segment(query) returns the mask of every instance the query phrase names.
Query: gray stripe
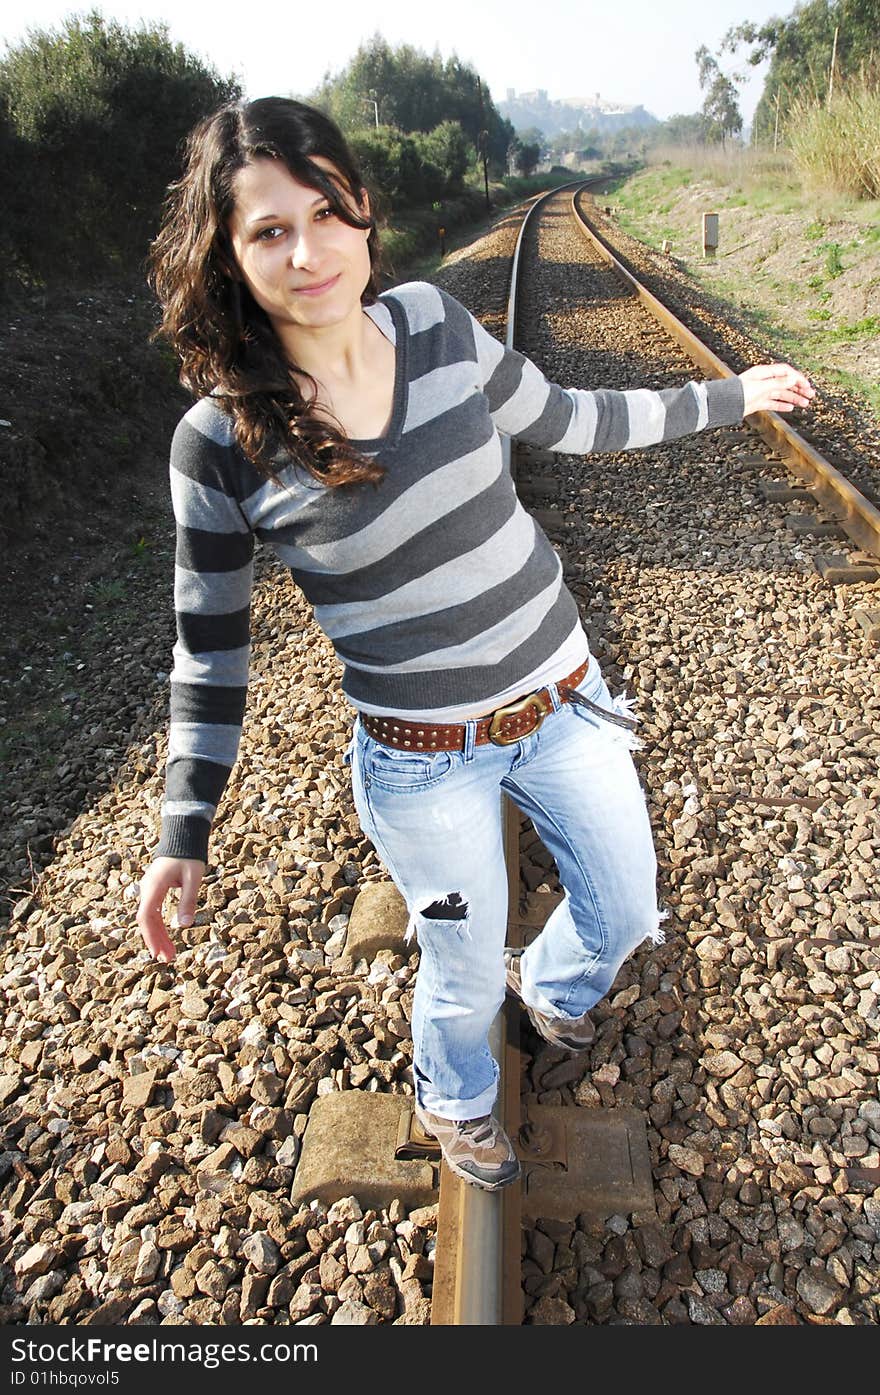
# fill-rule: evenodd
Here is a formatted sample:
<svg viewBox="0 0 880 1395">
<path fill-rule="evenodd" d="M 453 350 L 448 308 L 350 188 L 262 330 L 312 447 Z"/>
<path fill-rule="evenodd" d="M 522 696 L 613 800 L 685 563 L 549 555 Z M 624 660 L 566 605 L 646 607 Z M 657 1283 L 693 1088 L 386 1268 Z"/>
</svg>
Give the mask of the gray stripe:
<svg viewBox="0 0 880 1395">
<path fill-rule="evenodd" d="M 236 612 L 247 607 L 251 597 L 253 573 L 253 564 L 249 564 L 237 570 L 228 572 L 194 572 L 176 565 L 174 573 L 174 592 L 175 608 L 182 613 L 205 615 L 218 615 Z"/>
<path fill-rule="evenodd" d="M 535 445 L 548 446 L 565 435 L 573 414 L 574 408 L 571 395 L 552 384 L 543 412 L 531 426 L 518 434 L 520 439 Z"/>
<path fill-rule="evenodd" d="M 393 288 L 393 296 L 403 304 L 411 333 L 419 333 L 427 330 L 437 324 L 442 324 L 445 318 L 443 301 L 438 289 L 425 283 L 403 283 Z"/>
<path fill-rule="evenodd" d="M 382 597 L 366 601 L 325 607 L 315 606 L 314 616 L 328 637 L 335 640 L 348 633 L 361 632 L 367 623 L 374 629 L 386 623 L 426 615 L 454 604 L 468 601 L 513 575 L 519 570 L 534 546 L 535 528 L 533 520 L 522 508 L 518 508 L 507 523 L 482 545 L 413 580 Z"/>
<path fill-rule="evenodd" d="M 524 359 L 521 379 L 518 387 L 500 409 L 493 409 L 493 417 L 500 429 L 509 435 L 515 436 L 531 427 L 544 411 L 551 390 L 550 385 L 534 365 Z"/>
<path fill-rule="evenodd" d="M 464 643 L 426 652 L 410 660 L 397 664 L 370 665 L 351 661 L 344 653 L 344 646 L 340 646 L 340 655 L 348 666 L 363 672 L 374 672 L 384 674 L 422 671 L 426 669 L 479 666 L 501 663 L 506 657 L 534 632 L 556 601 L 562 586 L 562 569 L 559 563 L 558 575 L 552 583 L 527 603 L 498 623 Z"/>
<path fill-rule="evenodd" d="M 571 388 L 568 393 L 573 405 L 572 415 L 567 429 L 562 437 L 551 448 L 560 452 L 585 453 L 592 449 L 596 437 L 599 414 L 597 396 L 587 391 Z"/>
<path fill-rule="evenodd" d="M 703 430 L 708 424 L 709 415 L 708 396 L 705 383 L 692 383 L 693 390 L 698 402 L 698 410 L 696 427 L 694 429 L 698 431 Z"/>
<path fill-rule="evenodd" d="M 193 758 L 208 760 L 231 767 L 235 760 L 241 733 L 241 727 L 228 725 L 171 722 L 169 728 L 168 759 Z"/>
<path fill-rule="evenodd" d="M 178 523 L 185 527 L 216 533 L 231 532 L 242 533 L 248 531 L 248 526 L 235 500 L 220 491 L 187 478 L 178 471 L 171 469 L 170 484 L 175 517 Z"/>
<path fill-rule="evenodd" d="M 274 515 L 279 515 L 287 522 L 291 521 L 319 496 L 327 493 L 326 486 L 311 477 L 307 484 L 305 471 L 291 464 L 279 473 L 280 485 L 268 480 L 241 502 L 242 511 L 253 529 L 271 524 Z"/>
<path fill-rule="evenodd" d="M 665 420 L 663 426 L 663 440 L 669 440 L 696 431 L 699 419 L 699 403 L 692 389 L 689 385 L 679 390 L 662 394 L 665 410 Z"/>
<path fill-rule="evenodd" d="M 221 446 L 231 446 L 235 440 L 232 419 L 208 396 L 196 403 L 185 415 L 184 420 L 202 435 Z"/>
<path fill-rule="evenodd" d="M 503 470 L 502 456 L 496 441 L 492 440 L 420 479 L 389 505 L 381 515 L 353 534 L 309 547 L 296 547 L 285 544 L 272 544 L 278 556 L 290 567 L 305 571 L 326 572 L 342 576 L 383 561 L 398 547 L 410 541 L 414 534 L 441 520 L 458 507 L 477 497 L 499 478 Z"/>
<path fill-rule="evenodd" d="M 657 443 L 666 437 L 669 418 L 667 407 L 657 393 L 646 389 L 626 391 L 625 395 L 628 420 L 628 429 L 623 448 L 628 449 Z"/>
<path fill-rule="evenodd" d="M 481 377 L 484 384 L 488 383 L 498 365 L 505 356 L 505 349 L 504 345 L 480 325 L 473 317 L 469 316 L 474 337 L 475 345 Z"/>
<path fill-rule="evenodd" d="M 705 382 L 698 385 L 706 395 L 708 410 L 708 422 L 710 426 L 734 424 L 742 421 L 744 404 L 744 388 L 738 376 Z"/>
<path fill-rule="evenodd" d="M 472 394 L 480 391 L 476 363 L 460 361 L 441 365 L 410 384 L 409 395 L 404 431 L 409 431 L 459 406 Z"/>
<path fill-rule="evenodd" d="M 208 651 L 192 654 L 178 642 L 173 649 L 173 669 L 170 677 L 172 682 L 224 687 L 244 686 L 247 682 L 249 667 L 250 645 L 223 651 Z"/>
<path fill-rule="evenodd" d="M 504 354 L 495 367 L 485 384 L 485 392 L 493 414 L 504 406 L 517 391 L 521 385 L 525 359 L 514 351 Z"/>
<path fill-rule="evenodd" d="M 364 311 L 377 325 L 385 336 L 392 344 L 396 343 L 396 331 L 393 316 L 387 304 L 378 301 L 372 305 L 364 306 Z"/>
</svg>

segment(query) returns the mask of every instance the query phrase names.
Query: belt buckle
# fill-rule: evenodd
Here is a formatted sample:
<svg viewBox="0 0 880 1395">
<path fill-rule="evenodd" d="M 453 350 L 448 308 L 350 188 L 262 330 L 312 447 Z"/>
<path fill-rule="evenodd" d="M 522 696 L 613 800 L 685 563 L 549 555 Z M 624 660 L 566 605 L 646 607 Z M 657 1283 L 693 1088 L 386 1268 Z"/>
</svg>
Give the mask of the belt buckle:
<svg viewBox="0 0 880 1395">
<path fill-rule="evenodd" d="M 538 730 L 544 718 L 551 710 L 537 691 L 510 705 L 498 709 L 493 713 L 488 732 L 489 739 L 495 744 L 503 746 L 514 743 Z M 504 718 L 516 715 L 530 707 L 537 709 L 537 716 L 533 726 L 527 732 L 520 732 L 513 736 L 503 737 L 499 735 L 500 725 Z"/>
</svg>

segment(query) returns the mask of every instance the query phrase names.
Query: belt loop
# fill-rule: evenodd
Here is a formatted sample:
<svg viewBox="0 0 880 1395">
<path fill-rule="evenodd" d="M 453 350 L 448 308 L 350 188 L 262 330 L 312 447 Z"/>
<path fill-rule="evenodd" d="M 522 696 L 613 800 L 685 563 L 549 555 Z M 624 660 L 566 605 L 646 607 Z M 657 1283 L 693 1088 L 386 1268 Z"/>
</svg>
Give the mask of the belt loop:
<svg viewBox="0 0 880 1395">
<path fill-rule="evenodd" d="M 549 694 L 554 712 L 559 711 L 564 704 L 559 695 L 557 687 L 555 683 L 547 683 L 545 688 Z"/>
<path fill-rule="evenodd" d="M 463 746 L 463 752 L 464 760 L 467 764 L 472 761 L 474 757 L 475 747 L 475 740 L 477 731 L 478 723 L 477 719 L 469 719 L 464 722 L 465 732 Z"/>
</svg>

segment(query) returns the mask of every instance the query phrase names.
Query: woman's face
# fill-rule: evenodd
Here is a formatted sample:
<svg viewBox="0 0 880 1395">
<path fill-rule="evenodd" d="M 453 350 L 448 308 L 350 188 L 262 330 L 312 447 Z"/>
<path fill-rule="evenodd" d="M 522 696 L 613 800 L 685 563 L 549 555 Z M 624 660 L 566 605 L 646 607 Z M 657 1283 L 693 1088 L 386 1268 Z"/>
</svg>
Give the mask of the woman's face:
<svg viewBox="0 0 880 1395">
<path fill-rule="evenodd" d="M 281 162 L 264 157 L 238 171 L 234 181 L 235 208 L 228 224 L 234 256 L 243 279 L 257 303 L 265 311 L 282 342 L 291 329 L 319 330 L 342 322 L 355 311 L 360 312 L 360 298 L 370 276 L 369 229 L 359 229 L 341 221 L 321 191 L 297 181 Z M 339 173 L 327 159 L 316 157 L 315 162 L 340 180 Z M 352 202 L 353 212 L 368 213 L 366 194 L 361 209 Z"/>
</svg>

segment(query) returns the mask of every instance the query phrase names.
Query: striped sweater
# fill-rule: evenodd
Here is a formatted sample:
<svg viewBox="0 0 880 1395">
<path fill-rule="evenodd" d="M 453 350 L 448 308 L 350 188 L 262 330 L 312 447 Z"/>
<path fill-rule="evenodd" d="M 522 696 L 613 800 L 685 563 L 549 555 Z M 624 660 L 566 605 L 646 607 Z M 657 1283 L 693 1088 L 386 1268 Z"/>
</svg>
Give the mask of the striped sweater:
<svg viewBox="0 0 880 1395">
<path fill-rule="evenodd" d="M 343 691 L 355 708 L 447 720 L 449 710 L 487 710 L 530 688 L 553 657 L 586 649 L 575 602 L 563 582 L 560 561 L 542 531 L 519 503 L 509 471 L 503 465 L 499 432 L 556 452 L 618 451 L 741 420 L 744 394 L 737 378 L 655 392 L 565 389 L 550 383 L 527 358 L 502 346 L 451 296 L 428 283 L 409 283 L 387 292 L 365 310 L 396 347 L 396 370 L 392 417 L 385 437 L 354 442 L 387 468 L 382 482 L 330 489 L 291 463 L 278 471 L 282 488 L 259 474 L 236 445 L 229 416 L 208 396 L 189 410 L 176 428 L 171 451 L 171 488 L 177 528 L 175 587 L 177 634 L 171 678 L 171 725 L 161 840 L 156 854 L 206 859 L 211 821 L 236 757 L 246 699 L 254 539 L 270 545 L 290 570 L 344 666 Z"/>
</svg>

